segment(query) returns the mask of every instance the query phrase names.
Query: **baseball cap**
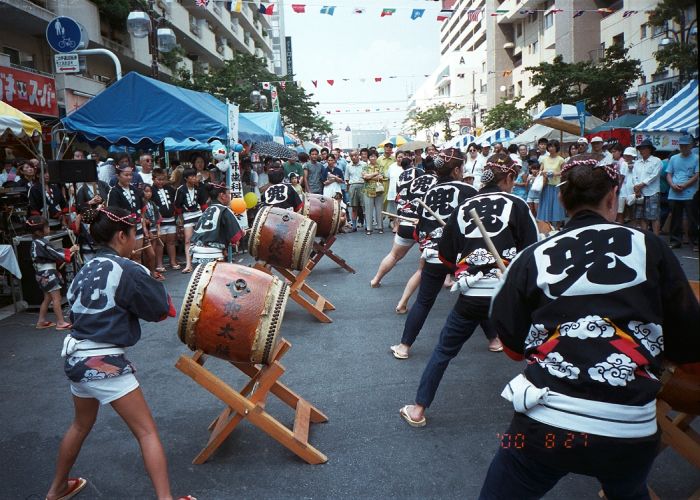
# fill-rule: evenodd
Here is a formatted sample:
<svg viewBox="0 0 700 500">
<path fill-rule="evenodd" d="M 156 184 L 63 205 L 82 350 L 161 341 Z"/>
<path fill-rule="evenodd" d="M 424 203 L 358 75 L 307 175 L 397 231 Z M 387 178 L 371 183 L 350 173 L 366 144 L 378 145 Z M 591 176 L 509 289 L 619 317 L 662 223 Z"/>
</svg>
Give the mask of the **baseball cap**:
<svg viewBox="0 0 700 500">
<path fill-rule="evenodd" d="M 601 137 L 597 136 L 594 136 L 590 141 L 591 143 L 598 142 L 604 142 L 604 141 Z"/>
<path fill-rule="evenodd" d="M 623 155 L 626 155 L 637 158 L 637 152 L 635 148 L 631 147 L 626 147 L 623 152 Z"/>
<path fill-rule="evenodd" d="M 582 144 L 588 144 L 588 142 L 586 138 L 584 137 L 580 137 L 577 141 L 577 143 Z"/>
<path fill-rule="evenodd" d="M 490 148 L 491 146 L 491 145 L 488 141 L 483 141 L 480 145 L 483 149 L 483 147 L 487 147 Z"/>
</svg>

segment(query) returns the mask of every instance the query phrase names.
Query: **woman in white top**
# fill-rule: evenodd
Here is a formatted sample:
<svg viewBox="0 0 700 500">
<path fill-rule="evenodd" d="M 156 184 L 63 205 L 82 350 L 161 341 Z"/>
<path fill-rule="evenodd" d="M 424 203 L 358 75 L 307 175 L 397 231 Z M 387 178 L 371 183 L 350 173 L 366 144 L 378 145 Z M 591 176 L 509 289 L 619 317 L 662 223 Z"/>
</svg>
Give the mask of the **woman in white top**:
<svg viewBox="0 0 700 500">
<path fill-rule="evenodd" d="M 486 158 L 479 151 L 476 143 L 470 143 L 467 149 L 467 157 L 463 167 L 463 173 L 464 181 L 471 185 L 478 190 L 481 186 L 481 178 L 483 173 L 483 169 L 486 162 Z"/>
</svg>

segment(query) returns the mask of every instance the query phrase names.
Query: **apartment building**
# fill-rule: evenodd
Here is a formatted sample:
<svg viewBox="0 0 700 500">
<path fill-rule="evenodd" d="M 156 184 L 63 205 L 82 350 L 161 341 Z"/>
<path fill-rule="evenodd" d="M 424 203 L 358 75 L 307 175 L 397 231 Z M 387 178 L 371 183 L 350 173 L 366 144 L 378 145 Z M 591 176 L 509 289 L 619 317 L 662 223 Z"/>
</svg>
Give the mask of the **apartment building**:
<svg viewBox="0 0 700 500">
<path fill-rule="evenodd" d="M 480 55 L 465 51 L 447 52 L 441 59 L 441 63 L 435 70 L 423 83 L 410 98 L 408 109 L 409 116 L 439 104 L 455 104 L 463 106 L 452 115 L 453 126 L 453 134 L 462 133 L 472 133 L 481 121 L 481 117 L 485 110 L 485 96 L 481 91 L 481 84 L 482 66 L 476 64 Z M 442 142 L 444 133 L 443 125 L 439 125 L 430 130 L 415 131 L 417 136 L 422 140 Z"/>
<path fill-rule="evenodd" d="M 148 38 L 135 38 L 124 29 L 125 21 L 112 19 L 109 12 L 101 11 L 96 4 L 88 0 L 0 0 L 0 15 L 3 21 L 3 28 L 0 32 L 0 78 L 24 79 L 51 87 L 58 105 L 41 113 L 18 98 L 11 104 L 41 119 L 55 118 L 80 106 L 115 78 L 114 64 L 107 57 L 91 55 L 85 58 L 83 71 L 79 74 L 54 75 L 53 54 L 45 39 L 45 33 L 48 23 L 57 16 L 69 16 L 84 26 L 89 39 L 89 48 L 105 48 L 116 54 L 120 61 L 123 73 L 135 71 L 150 75 L 152 58 L 148 51 Z M 281 75 L 285 73 L 284 32 L 281 4 L 275 6 L 275 16 L 261 15 L 253 2 L 243 2 L 240 14 L 227 9 L 231 2 L 211 1 L 206 8 L 198 6 L 194 0 L 156 0 L 153 5 L 156 12 L 164 17 L 175 33 L 183 54 L 177 66 L 193 72 L 204 72 L 221 65 L 235 53 L 248 53 L 266 59 L 270 70 Z M 175 64 L 159 63 L 160 78 L 168 79 L 174 74 Z M 2 81 L 5 88 L 9 82 Z"/>
<path fill-rule="evenodd" d="M 601 21 L 600 51 L 614 44 L 621 44 L 629 49 L 629 57 L 640 60 L 643 74 L 618 104 L 617 113 L 634 110 L 641 114 L 649 114 L 659 107 L 682 87 L 677 72 L 665 67 L 658 67 L 654 54 L 657 50 L 664 50 L 659 46 L 667 35 L 674 37 L 670 30 L 678 31 L 680 27 L 670 23 L 665 27 L 651 27 L 648 22 L 648 14 L 639 8 L 639 2 L 635 0 L 624 0 L 621 8 Z M 686 13 L 686 29 L 691 30 L 690 37 L 697 37 L 697 10 L 694 5 Z M 653 6 L 658 2 L 652 2 Z"/>
<path fill-rule="evenodd" d="M 533 86 L 526 68 L 552 61 L 557 55 L 561 55 L 564 62 L 574 62 L 599 58 L 601 21 L 608 13 L 589 12 L 600 8 L 609 8 L 620 1 L 588 0 L 512 0 L 487 0 L 485 21 L 487 34 L 487 106 L 491 108 L 503 100 L 521 96 L 526 100 L 537 94 L 537 88 Z M 587 12 L 575 18 L 574 13 L 582 10 Z M 488 14 L 494 12 L 503 13 L 495 17 Z"/>
</svg>

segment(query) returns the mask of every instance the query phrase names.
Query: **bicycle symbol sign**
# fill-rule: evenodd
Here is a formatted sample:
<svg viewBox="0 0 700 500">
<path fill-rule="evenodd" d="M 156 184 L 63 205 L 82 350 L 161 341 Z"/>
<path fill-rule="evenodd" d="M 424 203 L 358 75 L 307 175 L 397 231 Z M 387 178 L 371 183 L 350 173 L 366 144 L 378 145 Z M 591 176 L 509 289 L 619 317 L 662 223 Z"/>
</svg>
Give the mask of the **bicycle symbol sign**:
<svg viewBox="0 0 700 500">
<path fill-rule="evenodd" d="M 46 28 L 46 39 L 54 51 L 59 52 L 71 52 L 86 45 L 87 39 L 84 29 L 81 25 L 71 18 L 63 16 L 53 19 Z"/>
</svg>

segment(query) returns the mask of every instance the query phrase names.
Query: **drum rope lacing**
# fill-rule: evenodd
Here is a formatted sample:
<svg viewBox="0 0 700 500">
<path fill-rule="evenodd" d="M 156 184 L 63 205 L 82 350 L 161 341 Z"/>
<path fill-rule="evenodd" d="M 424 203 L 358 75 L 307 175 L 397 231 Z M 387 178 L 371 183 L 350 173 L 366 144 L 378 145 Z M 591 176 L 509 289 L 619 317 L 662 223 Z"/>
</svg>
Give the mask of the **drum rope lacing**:
<svg viewBox="0 0 700 500">
<path fill-rule="evenodd" d="M 283 282 L 272 313 L 270 326 L 265 343 L 262 362 L 266 364 L 270 361 L 269 357 L 273 342 L 275 340 L 278 327 L 278 322 L 281 322 L 280 317 L 283 313 L 283 305 L 286 299 L 288 284 Z"/>
</svg>

